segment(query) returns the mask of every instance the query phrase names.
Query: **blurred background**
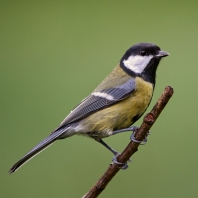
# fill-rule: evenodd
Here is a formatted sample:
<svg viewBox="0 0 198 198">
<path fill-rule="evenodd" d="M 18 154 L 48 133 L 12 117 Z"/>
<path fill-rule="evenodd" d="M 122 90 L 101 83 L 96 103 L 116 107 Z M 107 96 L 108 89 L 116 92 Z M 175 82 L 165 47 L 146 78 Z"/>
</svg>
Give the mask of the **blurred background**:
<svg viewBox="0 0 198 198">
<path fill-rule="evenodd" d="M 101 198 L 118 197 L 143 197 L 152 198 L 159 197 L 163 198 L 170 197 L 197 197 L 198 174 L 197 141 L 198 136 L 197 105 L 198 62 L 197 60 L 198 36 L 197 9 L 198 3 L 186 1 L 142 1 L 78 1 L 28 1 L 0 0 L 0 7 L 0 113 L 1 124 L 0 153 L 1 164 L 0 177 L 0 197 L 32 198 L 39 197 L 82 197 L 92 186 L 106 170 L 112 159 L 112 154 L 93 140 L 77 136 L 58 142 L 33 159 L 14 174 L 9 175 L 8 171 L 11 166 L 59 125 L 63 118 L 105 78 L 117 64 L 124 53 L 130 46 L 139 42 L 151 42 L 160 46 L 162 50 L 167 51 L 172 55 L 162 60 L 157 72 L 157 83 L 152 102 L 147 112 L 151 109 L 163 91 L 165 86 L 170 85 L 174 88 L 175 93 L 155 124 L 152 129 L 152 133 L 146 145 L 140 147 L 138 152 L 133 156 L 133 161 L 127 170 L 118 173 L 100 196 Z M 122 151 L 129 142 L 130 133 L 125 133 L 104 140 L 117 151 Z M 135 125 L 140 126 L 142 118 Z"/>
</svg>

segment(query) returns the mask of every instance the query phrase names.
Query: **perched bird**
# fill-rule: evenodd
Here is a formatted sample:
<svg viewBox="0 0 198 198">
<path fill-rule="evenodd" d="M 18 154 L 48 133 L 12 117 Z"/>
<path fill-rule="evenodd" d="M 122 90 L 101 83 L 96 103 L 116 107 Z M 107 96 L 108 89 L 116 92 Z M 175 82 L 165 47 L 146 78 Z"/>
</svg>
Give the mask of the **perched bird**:
<svg viewBox="0 0 198 198">
<path fill-rule="evenodd" d="M 53 131 L 48 137 L 41 142 L 11 167 L 9 172 L 12 173 L 37 154 L 53 143 L 57 140 L 66 138 L 76 134 L 84 135 L 94 139 L 106 147 L 116 156 L 117 152 L 107 145 L 107 144 L 101 139 L 118 133 L 120 129 L 124 129 L 129 127 L 141 117 L 144 112 L 145 112 L 151 101 L 155 85 L 156 71 L 161 58 L 168 56 L 170 54 L 164 51 L 163 51 L 156 45 L 149 43 L 140 43 L 135 45 L 134 45 L 127 50 L 121 59 L 120 62 L 92 93 L 78 104 L 61 123 L 58 128 Z"/>
</svg>

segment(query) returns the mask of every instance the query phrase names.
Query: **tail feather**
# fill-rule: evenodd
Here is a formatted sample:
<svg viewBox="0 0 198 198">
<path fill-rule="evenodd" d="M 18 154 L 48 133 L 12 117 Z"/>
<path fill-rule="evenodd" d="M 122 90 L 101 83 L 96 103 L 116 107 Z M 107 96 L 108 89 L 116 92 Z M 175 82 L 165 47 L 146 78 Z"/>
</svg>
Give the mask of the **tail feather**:
<svg viewBox="0 0 198 198">
<path fill-rule="evenodd" d="M 54 141 L 65 132 L 66 129 L 64 128 L 60 129 L 59 129 L 53 133 L 49 134 L 51 135 L 49 136 L 41 142 L 30 151 L 17 162 L 10 168 L 9 172 L 10 174 L 14 172 L 27 162 L 32 158 L 34 157 L 48 147 L 53 144 Z"/>
</svg>

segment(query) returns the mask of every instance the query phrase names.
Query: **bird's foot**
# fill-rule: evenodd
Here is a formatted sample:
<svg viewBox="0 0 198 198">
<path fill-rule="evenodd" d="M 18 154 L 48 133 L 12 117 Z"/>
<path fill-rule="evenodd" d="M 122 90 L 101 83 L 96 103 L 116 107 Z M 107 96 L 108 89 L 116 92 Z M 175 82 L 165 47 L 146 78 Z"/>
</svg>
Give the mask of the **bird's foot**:
<svg viewBox="0 0 198 198">
<path fill-rule="evenodd" d="M 142 141 L 136 140 L 135 137 L 136 131 L 140 128 L 136 126 L 132 126 L 132 127 L 127 128 L 114 131 L 113 130 L 113 134 L 111 135 L 113 135 L 123 132 L 129 131 L 133 131 L 132 135 L 130 137 L 131 141 L 138 143 L 140 143 L 140 145 L 144 145 L 146 144 L 148 135 L 152 134 L 151 133 L 150 130 Z M 117 157 L 121 154 L 117 152 L 113 150 L 113 151 L 111 150 L 114 154 L 115 155 L 112 160 L 113 162 L 114 163 L 121 166 L 119 166 L 120 168 L 120 169 L 124 170 L 128 168 L 128 164 L 126 163 L 122 163 L 117 161 Z M 133 160 L 129 159 L 128 162 L 130 162 Z"/>
<path fill-rule="evenodd" d="M 140 145 L 145 145 L 147 143 L 148 139 L 147 140 L 148 135 L 152 135 L 151 134 L 150 130 L 146 135 L 145 138 L 141 141 L 135 139 L 135 136 L 136 132 L 139 128 L 140 127 L 132 126 L 131 129 L 131 131 L 133 131 L 132 135 L 130 137 L 131 141 L 138 143 L 140 143 Z"/>
<path fill-rule="evenodd" d="M 112 160 L 113 162 L 114 163 L 121 166 L 118 167 L 123 170 L 126 170 L 128 168 L 128 164 L 126 163 L 122 163 L 117 161 L 117 157 L 121 154 L 119 153 L 117 153 L 113 158 Z M 131 162 L 133 160 L 129 159 L 128 162 Z"/>
<path fill-rule="evenodd" d="M 140 128 L 136 126 L 131 126 L 131 127 L 123 129 L 113 131 L 112 135 L 114 135 L 120 133 L 129 131 L 133 131 L 132 136 L 131 134 L 130 138 L 133 142 L 140 143 L 142 145 L 146 144 L 148 135 L 152 134 L 151 133 L 150 131 L 148 132 L 143 141 L 136 140 L 135 137 L 136 131 Z"/>
</svg>

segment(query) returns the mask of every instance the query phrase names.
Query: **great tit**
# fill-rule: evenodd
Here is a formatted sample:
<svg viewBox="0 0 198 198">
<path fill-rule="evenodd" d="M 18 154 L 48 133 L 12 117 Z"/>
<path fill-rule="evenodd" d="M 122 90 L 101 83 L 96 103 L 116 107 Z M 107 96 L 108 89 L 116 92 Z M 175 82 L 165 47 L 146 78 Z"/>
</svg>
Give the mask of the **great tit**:
<svg viewBox="0 0 198 198">
<path fill-rule="evenodd" d="M 30 151 L 22 158 L 12 166 L 9 172 L 12 173 L 37 154 L 49 146 L 57 140 L 66 138 L 76 134 L 79 135 L 84 135 L 94 139 L 106 147 L 116 156 L 117 152 L 107 145 L 102 139 L 103 138 L 116 134 L 120 129 L 124 129 L 129 127 L 141 117 L 144 112 L 145 112 L 151 101 L 155 85 L 156 71 L 161 58 L 168 56 L 170 54 L 164 51 L 163 51 L 156 45 L 149 43 L 140 43 L 135 45 L 134 45 L 127 50 L 121 59 L 120 62 L 92 93 L 78 104 L 61 123 L 58 128 L 53 131 L 50 135 Z"/>
</svg>

